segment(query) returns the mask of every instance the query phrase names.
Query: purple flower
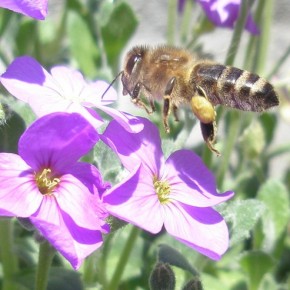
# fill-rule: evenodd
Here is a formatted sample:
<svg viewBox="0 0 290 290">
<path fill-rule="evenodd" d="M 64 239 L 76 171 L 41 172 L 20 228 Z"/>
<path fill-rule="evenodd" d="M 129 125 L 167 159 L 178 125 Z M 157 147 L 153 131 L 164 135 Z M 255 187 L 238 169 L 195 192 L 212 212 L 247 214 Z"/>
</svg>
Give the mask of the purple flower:
<svg viewBox="0 0 290 290">
<path fill-rule="evenodd" d="M 143 127 L 136 123 L 136 118 L 128 114 L 122 113 L 117 110 L 106 106 L 117 100 L 117 92 L 111 87 L 102 99 L 103 92 L 108 88 L 108 84 L 104 81 L 98 81 L 91 83 L 87 83 L 80 72 L 76 71 L 64 66 L 56 66 L 51 69 L 51 73 L 48 73 L 34 58 L 27 56 L 23 56 L 15 59 L 0 78 L 1 83 L 9 92 L 17 98 L 29 104 L 37 116 L 40 117 L 53 112 L 76 112 L 83 116 L 96 128 L 103 124 L 103 119 L 91 108 L 95 107 L 110 115 L 124 126 L 126 130 L 139 132 Z"/>
<path fill-rule="evenodd" d="M 104 183 L 98 170 L 90 164 L 82 162 L 77 162 L 80 157 L 87 153 L 99 139 L 97 131 L 79 114 L 55 113 L 43 117 L 34 122 L 23 134 L 18 142 L 19 155 L 8 153 L 0 153 L 0 182 L 1 186 L 0 197 L 0 216 L 29 218 L 32 223 L 40 232 L 72 265 L 76 269 L 80 266 L 84 258 L 102 245 L 102 232 L 108 232 L 108 227 L 103 220 L 107 215 L 99 197 L 110 185 Z"/>
<path fill-rule="evenodd" d="M 215 25 L 221 27 L 226 27 L 233 28 L 239 16 L 240 8 L 241 4 L 241 0 L 196 0 L 200 4 L 208 18 Z M 260 30 L 259 29 L 254 22 L 252 15 L 249 13 L 246 24 L 245 29 L 254 34 L 259 34 Z M 184 8 L 185 0 L 179 0 L 178 7 L 179 11 L 182 11 Z"/>
<path fill-rule="evenodd" d="M 152 233 L 159 233 L 164 225 L 168 233 L 180 241 L 212 259 L 219 259 L 227 249 L 229 240 L 227 226 L 222 216 L 211 207 L 232 197 L 234 192 L 217 193 L 214 176 L 206 167 L 200 158 L 191 151 L 187 150 L 181 150 L 174 152 L 166 161 L 163 155 L 159 134 L 156 126 L 143 118 L 144 127 L 143 131 L 137 134 L 131 134 L 123 129 L 117 122 L 112 121 L 100 138 L 116 152 L 125 168 L 129 170 L 130 174 L 124 182 L 108 190 L 103 196 L 103 200 L 110 214 Z"/>
<path fill-rule="evenodd" d="M 6 8 L 13 11 L 39 20 L 44 20 L 47 14 L 47 0 L 2 0 L 0 4 L 0 7 Z"/>
</svg>

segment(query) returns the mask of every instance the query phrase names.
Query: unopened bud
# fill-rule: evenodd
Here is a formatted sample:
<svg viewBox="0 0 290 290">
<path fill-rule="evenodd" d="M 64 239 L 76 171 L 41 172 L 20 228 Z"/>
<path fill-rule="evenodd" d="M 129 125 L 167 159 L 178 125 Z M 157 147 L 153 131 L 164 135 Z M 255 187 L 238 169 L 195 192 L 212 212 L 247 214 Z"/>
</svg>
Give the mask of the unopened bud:
<svg viewBox="0 0 290 290">
<path fill-rule="evenodd" d="M 170 264 L 160 262 L 155 265 L 155 266 L 150 276 L 149 285 L 150 283 L 150 289 L 153 290 L 174 290 L 175 286 L 175 276 L 173 271 L 169 265 Z"/>
<path fill-rule="evenodd" d="M 183 290 L 203 290 L 202 284 L 199 278 L 197 277 L 195 277 L 195 278 L 189 281 L 182 289 Z"/>
</svg>

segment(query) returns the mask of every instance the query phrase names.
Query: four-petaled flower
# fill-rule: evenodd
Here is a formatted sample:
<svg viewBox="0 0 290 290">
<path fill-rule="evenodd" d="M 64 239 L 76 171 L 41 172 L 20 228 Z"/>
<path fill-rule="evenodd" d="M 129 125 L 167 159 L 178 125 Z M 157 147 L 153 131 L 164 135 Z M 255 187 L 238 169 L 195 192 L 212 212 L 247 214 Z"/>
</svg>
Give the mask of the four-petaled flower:
<svg viewBox="0 0 290 290">
<path fill-rule="evenodd" d="M 233 28 L 239 16 L 240 9 L 241 5 L 241 0 L 197 0 L 203 9 L 209 20 L 214 23 L 214 25 L 221 27 L 226 27 Z M 260 32 L 259 28 L 256 25 L 251 14 L 249 13 L 246 23 L 245 28 L 253 34 L 259 34 Z M 182 12 L 186 0 L 179 0 L 178 9 Z"/>
<path fill-rule="evenodd" d="M 77 270 L 84 258 L 102 245 L 102 232 L 108 232 L 108 227 L 103 220 L 108 215 L 100 200 L 100 195 L 110 186 L 102 181 L 100 173 L 93 165 L 83 162 L 78 162 L 78 159 L 88 152 L 99 139 L 98 132 L 79 114 L 55 113 L 43 117 L 34 122 L 24 133 L 21 137 L 18 144 L 19 155 L 8 153 L 0 153 L 0 181 L 1 187 L 0 196 L 1 200 L 0 207 L 0 216 L 29 218 L 31 222 L 40 232 L 72 265 Z"/>
<path fill-rule="evenodd" d="M 47 4 L 48 0 L 2 0 L 0 4 L 0 7 L 2 7 L 13 11 L 39 20 L 43 20 L 46 18 L 47 12 Z"/>
<path fill-rule="evenodd" d="M 15 59 L 8 67 L 6 71 L 0 78 L 1 83 L 15 97 L 29 104 L 37 116 L 40 117 L 53 112 L 76 112 L 83 116 L 96 128 L 103 124 L 103 120 L 92 108 L 97 108 L 108 114 L 119 122 L 130 132 L 134 131 L 139 132 L 143 128 L 137 123 L 138 119 L 130 115 L 109 107 L 107 105 L 113 103 L 117 98 L 116 91 L 111 87 L 102 98 L 102 93 L 110 86 L 104 81 L 98 81 L 91 83 L 87 83 L 80 72 L 69 68 L 65 66 L 56 66 L 51 69 L 51 73 L 48 73 L 34 58 L 27 56 L 23 56 Z"/>
<path fill-rule="evenodd" d="M 126 132 L 117 122 L 112 121 L 100 138 L 116 152 L 125 168 L 129 170 L 130 174 L 125 181 L 108 190 L 102 197 L 107 209 L 111 215 L 131 223 L 152 233 L 159 233 L 164 225 L 167 232 L 180 241 L 209 257 L 216 260 L 227 250 L 229 239 L 227 226 L 222 216 L 216 211 L 212 207 L 232 197 L 234 192 L 217 193 L 215 180 L 213 175 L 206 167 L 198 156 L 189 150 L 181 150 L 174 152 L 166 161 L 163 155 L 161 147 L 161 142 L 157 127 L 147 120 L 142 118 L 144 125 L 143 131 L 137 134 Z"/>
</svg>

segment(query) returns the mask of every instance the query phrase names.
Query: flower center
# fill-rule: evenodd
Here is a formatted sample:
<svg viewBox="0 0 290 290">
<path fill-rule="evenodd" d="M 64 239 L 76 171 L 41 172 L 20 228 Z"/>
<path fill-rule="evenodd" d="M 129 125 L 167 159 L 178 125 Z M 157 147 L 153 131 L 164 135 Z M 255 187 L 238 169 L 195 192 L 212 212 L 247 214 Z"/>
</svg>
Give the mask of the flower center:
<svg viewBox="0 0 290 290">
<path fill-rule="evenodd" d="M 60 180 L 59 178 L 53 177 L 52 172 L 51 174 L 51 169 L 47 168 L 40 172 L 42 173 L 37 173 L 36 176 L 36 182 L 40 192 L 44 195 L 51 195 L 57 185 L 59 184 Z"/>
<path fill-rule="evenodd" d="M 161 204 L 167 203 L 169 201 L 170 187 L 170 186 L 167 181 L 161 180 L 159 180 L 155 175 L 153 178 L 153 182 L 154 188 L 157 194 L 159 200 Z"/>
</svg>

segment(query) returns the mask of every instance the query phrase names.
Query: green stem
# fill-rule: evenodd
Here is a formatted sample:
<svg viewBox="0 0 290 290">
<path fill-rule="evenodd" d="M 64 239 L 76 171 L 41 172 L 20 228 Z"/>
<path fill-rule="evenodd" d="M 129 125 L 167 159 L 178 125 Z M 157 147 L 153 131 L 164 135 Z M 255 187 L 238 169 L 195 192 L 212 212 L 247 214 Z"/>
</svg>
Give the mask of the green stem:
<svg viewBox="0 0 290 290">
<path fill-rule="evenodd" d="M 46 241 L 41 243 L 39 248 L 38 265 L 36 273 L 35 288 L 35 289 L 40 290 L 46 290 L 47 288 L 48 281 L 49 271 L 53 257 L 55 253 L 55 251 L 53 247 Z"/>
<path fill-rule="evenodd" d="M 133 226 L 130 233 L 126 244 L 120 257 L 114 273 L 110 283 L 109 284 L 107 288 L 107 290 L 113 290 L 117 289 L 126 266 L 135 242 L 140 232 L 138 228 Z"/>
<path fill-rule="evenodd" d="M 193 2 L 191 1 L 186 1 L 183 13 L 180 32 L 181 38 L 182 43 L 186 43 L 188 38 L 190 28 L 190 24 L 192 17 L 193 10 L 192 12 L 193 5 Z"/>
<path fill-rule="evenodd" d="M 282 56 L 278 61 L 272 70 L 266 77 L 266 79 L 270 79 L 277 73 L 281 66 L 285 63 L 286 59 L 290 56 L 290 45 Z"/>
<path fill-rule="evenodd" d="M 176 22 L 177 4 L 177 0 L 169 0 L 168 3 L 168 13 L 167 32 L 167 42 L 169 45 L 173 45 L 175 42 L 175 30 Z"/>
<path fill-rule="evenodd" d="M 257 74 L 262 75 L 264 74 L 265 70 L 265 66 L 269 43 L 270 37 L 270 33 L 272 20 L 273 8 L 273 0 L 266 0 L 268 1 L 263 1 L 264 9 L 264 13 L 262 19 L 262 26 L 260 39 L 259 44 L 259 50 L 257 56 Z"/>
<path fill-rule="evenodd" d="M 89 286 L 94 283 L 96 272 L 96 252 L 95 252 L 85 259 L 83 269 L 83 276 L 82 274 L 84 285 Z"/>
<path fill-rule="evenodd" d="M 227 64 L 225 65 L 233 65 L 239 47 L 241 38 L 245 25 L 247 18 L 249 6 L 248 4 L 248 0 L 243 0 L 241 5 L 240 14 L 240 15 L 236 24 L 232 38 L 231 43 L 228 50 L 225 63 Z"/>
<path fill-rule="evenodd" d="M 287 144 L 283 144 L 271 151 L 267 154 L 267 158 L 268 160 L 281 155 L 284 154 L 288 154 L 290 151 L 290 143 L 285 143 Z"/>
<path fill-rule="evenodd" d="M 230 162 L 230 157 L 236 140 L 239 132 L 240 124 L 237 111 L 231 111 L 228 116 L 229 132 L 226 133 L 227 139 L 226 137 L 226 142 L 224 147 L 222 159 L 219 168 L 217 175 L 217 181 L 219 188 L 222 188 L 224 177 Z M 226 58 L 226 62 L 225 60 L 226 65 L 233 65 L 240 44 L 241 36 L 243 32 L 245 25 L 248 13 L 249 5 L 249 0 L 243 0 L 241 5 L 239 18 L 236 24 L 233 34 L 230 46 Z"/>
<path fill-rule="evenodd" d="M 227 140 L 223 149 L 223 153 L 222 157 L 217 174 L 217 183 L 219 188 L 222 189 L 223 182 L 225 174 L 229 165 L 231 154 L 238 135 L 240 126 L 239 113 L 236 111 L 231 111 L 229 114 L 229 120 L 230 120 L 228 124 L 230 124 L 229 129 L 229 130 L 226 134 L 226 140 Z"/>
<path fill-rule="evenodd" d="M 259 45 L 259 36 L 257 36 L 251 35 L 250 38 L 246 53 L 245 55 L 244 68 L 250 70 L 248 71 L 256 72 L 258 55 L 259 50 L 257 49 Z M 262 27 L 262 20 L 264 9 L 264 0 L 260 0 L 256 8 L 256 12 L 254 17 L 255 23 L 261 27 Z"/>
<path fill-rule="evenodd" d="M 18 269 L 17 260 L 15 254 L 13 250 L 13 220 L 11 219 L 1 218 L 0 225 L 0 247 L 1 259 L 3 271 L 3 281 L 2 290 L 16 290 L 20 287 L 13 281 L 15 276 Z"/>
</svg>

